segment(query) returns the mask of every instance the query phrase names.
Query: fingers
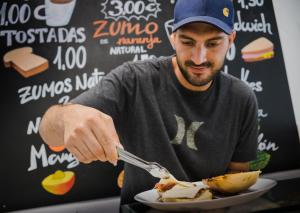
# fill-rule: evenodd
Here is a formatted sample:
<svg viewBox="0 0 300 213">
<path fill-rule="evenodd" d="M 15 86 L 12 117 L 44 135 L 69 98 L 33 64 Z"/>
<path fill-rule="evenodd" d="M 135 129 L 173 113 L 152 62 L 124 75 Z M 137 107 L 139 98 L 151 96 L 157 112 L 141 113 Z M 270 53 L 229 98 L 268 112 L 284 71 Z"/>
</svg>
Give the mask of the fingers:
<svg viewBox="0 0 300 213">
<path fill-rule="evenodd" d="M 92 130 L 97 140 L 101 145 L 105 154 L 107 160 L 113 164 L 116 165 L 118 159 L 118 155 L 116 147 L 119 146 L 123 147 L 120 143 L 119 138 L 115 129 L 115 127 L 113 121 L 111 117 L 104 114 L 102 116 L 101 114 L 101 119 L 97 120 L 97 124 L 92 126 Z"/>
<path fill-rule="evenodd" d="M 116 165 L 118 157 L 116 146 L 122 147 L 119 140 L 113 121 L 111 117 L 95 109 L 83 106 L 77 105 L 72 108 L 68 108 L 65 112 L 64 117 L 64 142 L 68 150 L 80 161 L 84 163 L 89 163 L 97 160 L 104 161 L 108 161 L 113 164 Z"/>
<path fill-rule="evenodd" d="M 79 128 L 74 131 L 74 135 L 71 137 L 67 138 L 66 142 L 66 146 L 70 152 L 76 156 L 78 160 L 84 163 L 89 163 L 93 161 L 99 160 L 103 162 L 107 161 L 105 154 L 102 147 L 97 141 L 94 135 L 89 128 L 85 127 L 86 128 Z"/>
<path fill-rule="evenodd" d="M 95 160 L 99 160 L 103 162 L 107 161 L 107 159 L 104 151 L 102 147 L 98 142 L 93 132 L 89 132 L 84 138 L 85 144 L 87 145 L 87 149 L 90 151 L 92 156 Z"/>
<path fill-rule="evenodd" d="M 84 156 L 86 155 L 83 155 L 79 150 L 81 149 L 77 149 L 75 146 L 71 145 L 70 145 L 66 146 L 66 147 L 70 153 L 72 153 L 80 162 L 85 163 L 87 164 L 91 162 L 91 160 L 87 160 L 89 159 Z"/>
</svg>

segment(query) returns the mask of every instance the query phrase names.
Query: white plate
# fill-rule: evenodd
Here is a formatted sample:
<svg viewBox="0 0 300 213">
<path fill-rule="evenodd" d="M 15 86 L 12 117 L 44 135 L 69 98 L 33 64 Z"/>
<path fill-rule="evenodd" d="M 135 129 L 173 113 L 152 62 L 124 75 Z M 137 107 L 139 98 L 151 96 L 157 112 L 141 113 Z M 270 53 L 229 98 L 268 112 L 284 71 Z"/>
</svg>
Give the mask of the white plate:
<svg viewBox="0 0 300 213">
<path fill-rule="evenodd" d="M 269 179 L 259 178 L 256 183 L 252 186 L 246 191 L 238 194 L 237 195 L 222 197 L 211 200 L 184 202 L 177 203 L 171 202 L 160 202 L 157 200 L 159 196 L 155 189 L 150 190 L 137 194 L 134 198 L 135 200 L 153 208 L 163 210 L 169 210 L 184 211 L 188 210 L 207 209 L 213 209 L 222 208 L 239 204 L 244 203 L 259 197 L 276 185 L 276 181 Z M 195 182 L 198 184 L 203 184 L 200 182 Z"/>
</svg>

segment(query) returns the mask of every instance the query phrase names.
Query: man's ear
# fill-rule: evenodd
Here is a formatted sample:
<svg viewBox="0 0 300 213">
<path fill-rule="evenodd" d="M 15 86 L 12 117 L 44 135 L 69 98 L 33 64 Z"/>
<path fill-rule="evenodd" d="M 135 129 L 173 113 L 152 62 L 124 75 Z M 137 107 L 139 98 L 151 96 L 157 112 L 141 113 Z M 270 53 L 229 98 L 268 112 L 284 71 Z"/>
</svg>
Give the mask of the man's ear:
<svg viewBox="0 0 300 213">
<path fill-rule="evenodd" d="M 169 40 L 171 45 L 174 50 L 175 50 L 175 44 L 174 46 L 175 42 L 175 34 L 174 31 L 171 35 L 170 33 Z"/>
<path fill-rule="evenodd" d="M 234 41 L 236 37 L 236 31 L 233 31 L 229 36 L 229 48 L 230 48 Z"/>
</svg>

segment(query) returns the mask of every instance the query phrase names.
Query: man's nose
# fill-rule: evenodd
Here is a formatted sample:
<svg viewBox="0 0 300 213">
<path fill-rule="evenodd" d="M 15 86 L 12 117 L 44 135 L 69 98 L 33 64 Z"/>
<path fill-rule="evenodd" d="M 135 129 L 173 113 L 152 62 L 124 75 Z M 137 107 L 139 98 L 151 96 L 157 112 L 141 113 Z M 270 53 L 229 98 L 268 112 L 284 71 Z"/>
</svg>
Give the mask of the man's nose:
<svg viewBox="0 0 300 213">
<path fill-rule="evenodd" d="M 206 54 L 207 56 L 207 49 L 204 47 L 195 47 L 192 54 L 192 60 L 195 64 L 199 65 L 207 61 Z"/>
</svg>

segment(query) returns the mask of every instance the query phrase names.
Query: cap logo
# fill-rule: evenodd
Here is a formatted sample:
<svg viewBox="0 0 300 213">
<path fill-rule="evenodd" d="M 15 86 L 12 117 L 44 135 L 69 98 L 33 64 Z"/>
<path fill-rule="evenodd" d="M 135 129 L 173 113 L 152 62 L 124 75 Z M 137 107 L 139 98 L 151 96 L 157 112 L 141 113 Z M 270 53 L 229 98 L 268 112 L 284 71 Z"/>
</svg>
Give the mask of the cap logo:
<svg viewBox="0 0 300 213">
<path fill-rule="evenodd" d="M 227 8 L 223 8 L 223 15 L 226 17 L 230 16 L 229 15 L 229 9 Z"/>
</svg>

